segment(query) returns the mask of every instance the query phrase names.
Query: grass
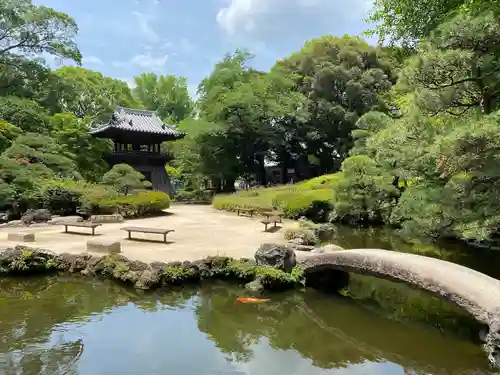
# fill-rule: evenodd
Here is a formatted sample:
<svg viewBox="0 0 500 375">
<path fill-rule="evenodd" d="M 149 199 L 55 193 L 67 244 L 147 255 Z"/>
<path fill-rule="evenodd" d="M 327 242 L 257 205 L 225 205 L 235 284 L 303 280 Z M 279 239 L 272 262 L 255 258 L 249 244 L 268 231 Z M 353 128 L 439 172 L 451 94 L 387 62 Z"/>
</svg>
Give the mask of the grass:
<svg viewBox="0 0 500 375">
<path fill-rule="evenodd" d="M 258 211 L 269 210 L 275 208 L 282 210 L 286 217 L 296 218 L 302 214 L 305 214 L 308 208 L 315 204 L 313 202 L 322 202 L 329 204 L 333 202 L 333 195 L 332 191 L 335 184 L 341 177 L 341 173 L 335 173 L 318 177 L 295 184 L 283 185 L 276 187 L 258 188 L 240 191 L 232 194 L 217 195 L 213 200 L 212 204 L 214 208 L 225 210 L 233 211 L 240 208 L 254 209 Z"/>
</svg>

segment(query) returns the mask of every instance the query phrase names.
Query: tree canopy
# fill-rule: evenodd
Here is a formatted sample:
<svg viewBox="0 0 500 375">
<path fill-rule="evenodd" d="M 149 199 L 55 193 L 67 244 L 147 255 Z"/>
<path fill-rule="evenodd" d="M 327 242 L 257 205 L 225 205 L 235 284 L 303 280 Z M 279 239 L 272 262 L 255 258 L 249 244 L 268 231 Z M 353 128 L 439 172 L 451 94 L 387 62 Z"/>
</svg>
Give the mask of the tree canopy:
<svg viewBox="0 0 500 375">
<path fill-rule="evenodd" d="M 75 41 L 79 29 L 71 16 L 26 0 L 0 0 L 3 18 L 0 27 L 0 207 L 37 206 L 48 180 L 58 194 L 68 186 L 78 186 L 78 197 L 84 186 L 114 196 L 150 186 L 132 166 L 117 165 L 109 172 L 106 158 L 112 143 L 89 136 L 89 127 L 108 121 L 116 105 L 155 111 L 162 120 L 187 133 L 185 138 L 162 144 L 162 151 L 174 157 L 166 169 L 187 191 L 198 192 L 209 186 L 217 192 L 234 192 L 236 181 L 262 185 L 272 182 L 284 183 L 336 172 L 326 192 L 332 207 L 331 219 L 356 225 L 391 224 L 412 235 L 488 240 L 500 235 L 500 152 L 500 0 L 375 0 L 370 20 L 376 24 L 372 31 L 384 45 L 372 46 L 358 36 L 322 36 L 305 42 L 302 48 L 279 60 L 267 72 L 253 68 L 253 54 L 241 49 L 223 56 L 198 86 L 196 101 L 190 97 L 186 77 L 145 72 L 134 78 L 135 86 L 132 90 L 124 81 L 78 66 L 82 58 Z M 49 69 L 42 56 L 74 61 L 78 65 Z"/>
</svg>

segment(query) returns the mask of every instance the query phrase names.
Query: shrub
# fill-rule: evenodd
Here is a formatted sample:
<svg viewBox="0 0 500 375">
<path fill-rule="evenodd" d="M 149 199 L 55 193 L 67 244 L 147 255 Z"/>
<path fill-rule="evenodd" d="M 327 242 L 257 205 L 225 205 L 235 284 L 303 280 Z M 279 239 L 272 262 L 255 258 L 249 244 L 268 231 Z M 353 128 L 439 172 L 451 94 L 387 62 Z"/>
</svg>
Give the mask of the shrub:
<svg viewBox="0 0 500 375">
<path fill-rule="evenodd" d="M 168 194 L 158 191 L 142 191 L 131 194 L 133 195 L 122 196 L 112 199 L 107 199 L 96 202 L 97 204 L 103 211 L 111 213 L 111 212 L 120 214 L 125 217 L 142 217 L 156 214 L 170 207 L 170 198 Z"/>
<path fill-rule="evenodd" d="M 213 194 L 212 190 L 204 190 L 200 189 L 196 190 L 188 190 L 180 189 L 175 192 L 174 200 L 178 202 L 201 201 L 206 202 L 210 202 Z"/>
<path fill-rule="evenodd" d="M 306 217 L 316 222 L 327 221 L 328 215 L 332 209 L 333 197 L 332 190 L 344 176 L 340 173 L 318 177 L 295 184 L 274 187 L 250 189 L 231 194 L 218 195 L 213 199 L 212 204 L 214 208 L 225 210 L 234 211 L 239 208 L 251 208 L 257 210 L 279 209 L 284 212 L 285 217 L 296 219 L 302 216 Z"/>
<path fill-rule="evenodd" d="M 43 206 L 48 209 L 51 213 L 61 215 L 68 215 L 75 214 L 80 204 L 81 193 L 68 187 L 62 186 L 54 186 L 46 188 L 43 194 L 42 198 L 43 200 Z"/>
<path fill-rule="evenodd" d="M 314 245 L 317 243 L 318 239 L 317 239 L 313 230 L 299 227 L 300 228 L 290 228 L 286 229 L 284 234 L 284 238 L 288 240 L 300 239 L 302 244 L 305 245 Z"/>
<path fill-rule="evenodd" d="M 103 184 L 111 186 L 115 189 L 122 194 L 126 195 L 135 189 L 141 189 L 146 188 L 151 186 L 151 183 L 145 179 L 144 175 L 143 175 L 131 166 L 127 164 L 117 164 L 112 167 L 112 169 L 105 174 L 102 179 Z"/>
<path fill-rule="evenodd" d="M 300 217 L 304 217 L 315 222 L 325 222 L 332 209 L 333 194 L 331 189 L 319 190 L 301 191 L 281 193 L 277 194 L 275 200 L 275 205 L 281 209 L 286 217 L 294 219 L 298 219 Z"/>
<path fill-rule="evenodd" d="M 343 177 L 334 188 L 334 194 L 335 198 L 334 209 L 330 217 L 331 221 L 345 221 L 351 224 L 357 225 L 362 223 L 373 224 L 377 224 L 388 222 L 392 210 L 396 203 L 396 199 L 399 194 L 398 190 L 393 186 L 393 176 L 385 172 L 378 166 L 374 160 L 364 155 L 358 155 L 347 158 L 342 164 Z"/>
</svg>

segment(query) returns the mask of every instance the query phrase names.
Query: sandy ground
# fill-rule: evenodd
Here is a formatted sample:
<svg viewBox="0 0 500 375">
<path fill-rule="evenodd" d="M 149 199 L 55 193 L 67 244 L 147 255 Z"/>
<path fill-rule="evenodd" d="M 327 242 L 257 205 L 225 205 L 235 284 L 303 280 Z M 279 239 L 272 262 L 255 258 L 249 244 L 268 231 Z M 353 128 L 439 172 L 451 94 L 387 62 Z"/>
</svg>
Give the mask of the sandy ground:
<svg viewBox="0 0 500 375">
<path fill-rule="evenodd" d="M 213 255 L 223 255 L 237 258 L 246 257 L 253 258 L 254 253 L 261 244 L 266 242 L 279 243 L 286 243 L 283 237 L 284 227 L 293 224 L 285 222 L 274 232 L 264 232 L 264 226 L 260 223 L 261 217 L 252 217 L 238 216 L 234 213 L 213 210 L 210 206 L 186 205 L 175 205 L 167 211 L 168 215 L 161 217 L 142 219 L 128 220 L 123 223 L 114 223 L 104 224 L 96 229 L 96 236 L 92 237 L 90 228 L 67 228 L 79 233 L 64 233 L 64 226 L 58 225 L 30 228 L 0 228 L 0 248 L 12 247 L 20 243 L 7 241 L 7 232 L 26 232 L 35 233 L 36 242 L 22 244 L 28 246 L 48 249 L 58 253 L 66 252 L 73 253 L 78 253 L 86 251 L 86 241 L 92 238 L 105 237 L 115 239 L 121 242 L 122 254 L 128 258 L 147 262 L 158 261 L 173 261 L 194 260 Z M 163 236 L 159 234 L 148 234 L 136 233 L 131 236 L 145 240 L 141 241 L 127 239 L 127 232 L 120 229 L 125 226 L 132 226 L 155 227 L 176 230 L 167 235 L 167 245 L 163 241 Z"/>
</svg>

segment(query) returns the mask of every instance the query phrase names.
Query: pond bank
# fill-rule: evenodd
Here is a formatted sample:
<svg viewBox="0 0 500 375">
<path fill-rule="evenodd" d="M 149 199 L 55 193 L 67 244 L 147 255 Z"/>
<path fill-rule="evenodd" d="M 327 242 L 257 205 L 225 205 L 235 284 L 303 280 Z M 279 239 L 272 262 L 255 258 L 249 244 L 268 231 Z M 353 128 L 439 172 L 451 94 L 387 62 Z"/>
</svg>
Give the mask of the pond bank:
<svg viewBox="0 0 500 375">
<path fill-rule="evenodd" d="M 277 245 L 262 245 L 257 251 L 255 256 L 256 260 L 246 258 L 238 259 L 221 256 L 208 257 L 195 261 L 173 262 L 166 263 L 160 262 L 145 263 L 141 261 L 131 260 L 122 255 L 117 254 L 101 256 L 87 253 L 75 254 L 66 253 L 58 254 L 49 250 L 17 246 L 0 252 L 0 275 L 14 276 L 23 275 L 61 273 L 78 274 L 88 276 L 100 276 L 122 282 L 143 290 L 159 288 L 170 285 L 176 285 L 194 282 L 207 279 L 233 279 L 248 283 L 257 279 L 260 285 L 258 289 L 264 288 L 271 289 L 280 289 L 289 288 L 301 282 L 302 274 L 299 267 L 296 267 L 295 253 L 290 248 L 278 259 L 275 255 Z"/>
</svg>

